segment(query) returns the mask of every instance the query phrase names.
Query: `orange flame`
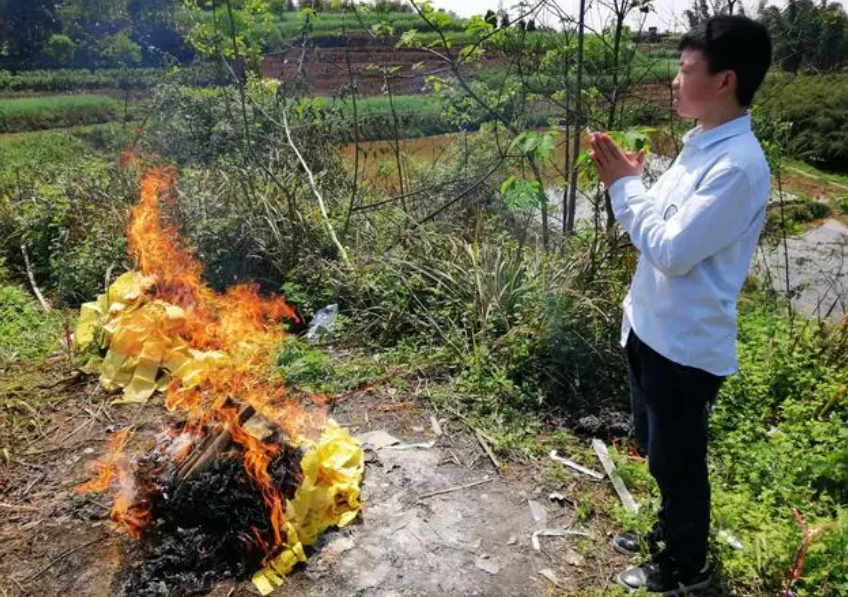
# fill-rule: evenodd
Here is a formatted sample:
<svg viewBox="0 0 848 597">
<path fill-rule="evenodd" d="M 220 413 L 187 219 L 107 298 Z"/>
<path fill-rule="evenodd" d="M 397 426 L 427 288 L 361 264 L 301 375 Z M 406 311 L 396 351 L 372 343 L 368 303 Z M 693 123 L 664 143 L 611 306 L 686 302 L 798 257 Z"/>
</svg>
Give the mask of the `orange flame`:
<svg viewBox="0 0 848 597">
<path fill-rule="evenodd" d="M 106 455 L 92 465 L 96 475 L 92 480 L 76 488 L 76 493 L 86 493 L 101 492 L 117 485 L 116 495 L 109 517 L 133 537 L 137 537 L 146 524 L 150 513 L 142 504 L 144 500 L 140 500 L 138 491 L 125 448 L 131 433 L 131 428 L 126 428 L 115 433 L 108 443 Z"/>
<path fill-rule="evenodd" d="M 268 473 L 268 466 L 281 448 L 255 438 L 242 428 L 230 398 L 249 406 L 281 427 L 290 437 L 315 435 L 324 421 L 324 412 L 308 412 L 294 399 L 288 396 L 278 375 L 274 374 L 273 357 L 285 334 L 279 323 L 284 319 L 297 320 L 294 310 L 279 296 L 263 297 L 256 284 L 242 284 L 231 287 L 224 293 L 217 293 L 203 284 L 203 265 L 182 245 L 177 227 L 163 223 L 159 198 L 166 199 L 176 179 L 172 169 L 153 169 L 142 175 L 140 201 L 132 210 L 129 232 L 130 252 L 142 274 L 155 277 L 154 298 L 180 306 L 186 314 L 186 325 L 180 335 L 196 350 L 222 350 L 228 357 L 228 364 L 211 369 L 201 385 L 185 389 L 179 381 L 172 382 L 166 390 L 165 402 L 169 408 L 183 410 L 189 418 L 184 431 L 198 432 L 206 423 L 215 422 L 228 425 L 234 442 L 241 447 L 245 470 L 261 490 L 273 531 L 273 545 L 257 544 L 269 553 L 283 545 L 285 532 L 284 499 Z M 132 535 L 144 526 L 148 512 L 136 504 L 135 488 L 130 485 L 124 487 L 123 470 L 129 471 L 126 459 L 118 460 L 114 457 L 103 464 L 96 479 L 84 486 L 89 491 L 104 490 L 118 476 L 121 489 L 116 498 L 113 518 L 123 524 Z M 126 439 L 119 445 L 112 453 L 122 453 Z"/>
</svg>

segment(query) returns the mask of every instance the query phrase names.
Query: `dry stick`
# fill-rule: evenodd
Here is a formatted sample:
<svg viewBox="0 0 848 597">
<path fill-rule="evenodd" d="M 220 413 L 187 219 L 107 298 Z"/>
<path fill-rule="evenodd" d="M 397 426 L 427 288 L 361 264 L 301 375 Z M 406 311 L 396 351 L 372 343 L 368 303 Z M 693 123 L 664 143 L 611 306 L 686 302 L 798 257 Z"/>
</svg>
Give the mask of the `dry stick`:
<svg viewBox="0 0 848 597">
<path fill-rule="evenodd" d="M 557 451 L 554 450 L 549 453 L 549 457 L 554 461 L 598 480 L 603 480 L 603 475 L 593 470 L 579 464 L 567 458 L 558 455 Z"/>
<path fill-rule="evenodd" d="M 491 437 L 487 438 L 485 433 L 481 430 L 475 427 L 468 419 L 468 418 L 449 406 L 444 406 L 445 409 L 453 414 L 469 427 L 474 433 L 476 438 L 495 467 L 497 472 L 500 472 L 501 464 L 489 446 L 486 440 L 493 441 Z"/>
<path fill-rule="evenodd" d="M 475 430 L 475 435 L 478 441 L 497 470 L 501 469 L 501 464 L 484 438 L 479 430 Z"/>
<path fill-rule="evenodd" d="M 11 579 L 23 594 L 28 595 L 29 593 L 21 584 L 17 579 L 12 576 L 10 576 Z"/>
<path fill-rule="evenodd" d="M 45 567 L 21 581 L 23 583 L 27 583 L 39 577 L 57 563 L 71 555 L 89 546 L 102 540 L 103 536 L 98 536 L 98 537 L 88 542 L 65 551 L 50 561 Z"/>
<path fill-rule="evenodd" d="M 32 289 L 43 310 L 48 313 L 52 311 L 38 287 L 36 283 L 33 271 L 31 265 L 27 249 L 25 244 L 21 243 L 20 247 L 24 260 L 26 272 Z"/>
<path fill-rule="evenodd" d="M 42 509 L 33 506 L 21 505 L 10 504 L 5 502 L 0 502 L 0 508 L 11 510 L 24 511 L 31 511 L 38 512 Z"/>
<path fill-rule="evenodd" d="M 219 454 L 225 450 L 230 443 L 232 436 L 232 425 L 228 422 L 223 425 L 222 431 L 215 436 L 213 436 L 209 442 L 204 444 L 195 452 L 196 456 L 194 456 L 178 471 L 178 475 L 181 481 L 191 478 L 206 469 Z M 252 417 L 255 412 L 254 408 L 250 406 L 246 406 L 239 412 L 238 419 L 238 425 L 243 425 L 246 421 Z"/>
<path fill-rule="evenodd" d="M 311 188 L 318 201 L 321 212 L 326 226 L 331 239 L 336 246 L 342 259 L 346 266 L 350 267 L 351 264 L 347 253 L 337 236 L 329 216 L 323 197 L 318 189 L 317 185 L 312 172 L 293 140 L 291 134 L 285 109 L 282 114 L 284 128 L 288 143 L 295 153 L 309 180 Z"/>
<path fill-rule="evenodd" d="M 624 507 L 633 512 L 638 512 L 638 505 L 628 490 L 623 481 L 616 471 L 615 466 L 608 454 L 607 448 L 603 441 L 599 439 L 592 439 L 592 445 Z"/>
<path fill-rule="evenodd" d="M 432 497 L 466 489 L 492 482 L 494 478 L 485 479 L 466 484 L 426 493 L 418 497 L 418 501 Z"/>
</svg>

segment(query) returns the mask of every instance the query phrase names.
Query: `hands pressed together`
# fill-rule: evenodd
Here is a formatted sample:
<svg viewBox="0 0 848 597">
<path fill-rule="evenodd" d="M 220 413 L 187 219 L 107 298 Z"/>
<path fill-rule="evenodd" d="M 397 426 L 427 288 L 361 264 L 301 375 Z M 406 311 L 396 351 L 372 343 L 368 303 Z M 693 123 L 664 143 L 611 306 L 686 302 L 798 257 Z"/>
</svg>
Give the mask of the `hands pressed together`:
<svg viewBox="0 0 848 597">
<path fill-rule="evenodd" d="M 592 149 L 591 158 L 595 164 L 598 176 L 608 190 L 618 179 L 630 176 L 641 176 L 645 163 L 646 155 L 644 149 L 636 153 L 626 151 L 619 147 L 607 134 L 595 132 L 589 135 L 588 140 Z"/>
</svg>

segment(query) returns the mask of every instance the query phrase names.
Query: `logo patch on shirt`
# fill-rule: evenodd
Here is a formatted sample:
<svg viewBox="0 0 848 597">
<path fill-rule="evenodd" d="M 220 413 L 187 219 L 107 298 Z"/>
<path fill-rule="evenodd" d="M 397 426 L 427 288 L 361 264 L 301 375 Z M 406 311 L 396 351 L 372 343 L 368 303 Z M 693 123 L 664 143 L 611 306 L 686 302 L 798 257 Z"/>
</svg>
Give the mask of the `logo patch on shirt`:
<svg viewBox="0 0 848 597">
<path fill-rule="evenodd" d="M 678 208 L 675 204 L 670 204 L 666 209 L 663 215 L 663 218 L 666 222 L 678 212 Z"/>
</svg>

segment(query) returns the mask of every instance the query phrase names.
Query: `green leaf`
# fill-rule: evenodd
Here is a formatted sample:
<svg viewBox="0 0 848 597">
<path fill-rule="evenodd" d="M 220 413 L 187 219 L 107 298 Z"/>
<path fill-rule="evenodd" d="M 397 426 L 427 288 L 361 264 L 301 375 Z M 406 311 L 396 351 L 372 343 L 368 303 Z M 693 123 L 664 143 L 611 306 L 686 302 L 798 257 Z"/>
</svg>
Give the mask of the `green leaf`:
<svg viewBox="0 0 848 597">
<path fill-rule="evenodd" d="M 534 181 L 530 181 L 513 176 L 511 176 L 501 184 L 500 191 L 504 198 L 505 203 L 509 208 L 523 210 L 530 209 L 539 205 L 542 199 L 542 195 L 539 184 Z"/>
<path fill-rule="evenodd" d="M 518 135 L 513 141 L 510 147 L 512 149 L 516 149 L 526 157 L 533 157 L 541 160 L 545 160 L 551 155 L 555 148 L 554 135 L 559 133 L 551 132 L 546 132 L 542 133 L 535 131 L 527 131 Z"/>
</svg>

